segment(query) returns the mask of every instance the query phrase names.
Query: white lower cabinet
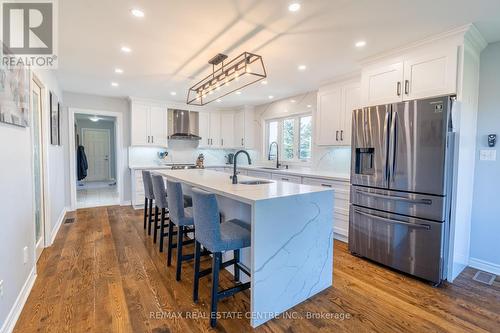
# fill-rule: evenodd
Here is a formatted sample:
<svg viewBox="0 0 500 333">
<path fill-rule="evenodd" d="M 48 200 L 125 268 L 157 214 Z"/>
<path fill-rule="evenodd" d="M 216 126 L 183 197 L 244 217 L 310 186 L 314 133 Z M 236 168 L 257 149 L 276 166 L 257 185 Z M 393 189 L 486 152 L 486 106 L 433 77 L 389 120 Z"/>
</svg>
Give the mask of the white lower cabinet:
<svg viewBox="0 0 500 333">
<path fill-rule="evenodd" d="M 349 182 L 319 179 L 315 178 L 303 177 L 302 179 L 302 183 L 308 185 L 320 186 L 325 187 L 331 188 L 335 191 L 334 202 L 334 232 L 341 236 L 341 240 L 347 241 L 348 236 L 349 222 L 349 201 L 350 187 Z"/>
<path fill-rule="evenodd" d="M 302 183 L 302 181 L 301 177 L 296 176 L 292 176 L 280 174 L 272 174 L 272 179 L 275 180 L 279 180 L 279 181 L 295 183 L 300 184 Z"/>
<path fill-rule="evenodd" d="M 142 176 L 142 170 L 132 170 L 131 184 L 132 186 L 132 196 L 131 194 L 132 205 L 135 207 L 140 207 L 144 205 L 145 196 L 144 187 Z"/>
<path fill-rule="evenodd" d="M 247 175 L 253 177 L 265 179 L 272 179 L 272 174 L 268 172 L 257 171 L 251 170 L 247 170 Z"/>
</svg>

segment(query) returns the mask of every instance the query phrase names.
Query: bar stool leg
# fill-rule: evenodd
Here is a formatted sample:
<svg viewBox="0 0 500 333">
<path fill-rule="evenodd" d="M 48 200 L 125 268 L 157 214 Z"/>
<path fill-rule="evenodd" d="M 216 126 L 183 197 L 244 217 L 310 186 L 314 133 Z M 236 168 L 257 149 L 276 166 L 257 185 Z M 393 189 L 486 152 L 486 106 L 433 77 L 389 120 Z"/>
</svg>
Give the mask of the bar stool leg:
<svg viewBox="0 0 500 333">
<path fill-rule="evenodd" d="M 193 296 L 193 301 L 196 302 L 198 301 L 199 279 L 200 263 L 201 246 L 199 242 L 195 240 L 194 264 L 194 275 Z"/>
<path fill-rule="evenodd" d="M 217 313 L 218 292 L 219 276 L 219 272 L 221 264 L 222 258 L 221 252 L 214 252 L 212 260 L 212 279 L 211 302 L 211 315 L 210 313 L 211 322 L 210 320 L 211 327 L 216 327 Z"/>
<path fill-rule="evenodd" d="M 234 267 L 234 281 L 239 282 L 240 280 L 240 270 L 237 264 L 238 263 L 240 262 L 240 249 L 233 250 L 235 262 Z"/>
<path fill-rule="evenodd" d="M 144 229 L 148 228 L 147 227 L 147 215 L 148 205 L 148 201 L 147 197 L 145 197 L 144 212 Z"/>
<path fill-rule="evenodd" d="M 167 257 L 167 266 L 171 266 L 172 249 L 173 247 L 172 242 L 173 244 L 173 228 L 174 224 L 169 220 L 168 234 L 168 238 Z"/>
<path fill-rule="evenodd" d="M 149 209 L 148 226 L 148 235 L 151 235 L 152 216 L 152 209 L 153 201 L 151 198 L 149 201 Z"/>
<path fill-rule="evenodd" d="M 161 211 L 161 219 L 160 230 L 159 237 L 160 235 L 159 244 L 159 251 L 162 252 L 163 252 L 164 237 L 165 221 L 165 208 L 162 208 Z"/>
<path fill-rule="evenodd" d="M 154 220 L 154 231 L 153 240 L 155 244 L 157 240 L 158 222 L 158 206 L 155 205 Z"/>
<path fill-rule="evenodd" d="M 181 277 L 182 257 L 183 238 L 184 234 L 184 226 L 178 226 L 177 241 L 177 255 L 176 276 L 176 280 L 180 282 Z"/>
</svg>

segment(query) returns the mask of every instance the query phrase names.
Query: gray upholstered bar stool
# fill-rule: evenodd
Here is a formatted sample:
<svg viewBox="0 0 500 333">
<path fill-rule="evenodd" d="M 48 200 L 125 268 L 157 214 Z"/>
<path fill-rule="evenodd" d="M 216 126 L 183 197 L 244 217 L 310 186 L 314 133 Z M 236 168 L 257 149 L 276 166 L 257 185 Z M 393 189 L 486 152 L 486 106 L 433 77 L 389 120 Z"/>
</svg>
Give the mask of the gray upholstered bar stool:
<svg viewBox="0 0 500 333">
<path fill-rule="evenodd" d="M 182 251 L 184 245 L 191 243 L 195 240 L 190 240 L 184 241 L 184 236 L 188 233 L 194 231 L 194 223 L 192 215 L 192 207 L 185 208 L 189 203 L 183 194 L 182 186 L 180 182 L 175 182 L 167 180 L 167 199 L 169 210 L 169 216 L 170 220 L 168 232 L 167 259 L 167 266 L 171 266 L 172 249 L 177 246 L 176 280 L 179 281 L 181 278 L 181 270 L 183 261 L 191 260 L 194 256 L 193 254 L 183 255 Z M 175 246 L 173 243 L 174 225 L 177 226 L 177 241 Z"/>
<path fill-rule="evenodd" d="M 151 226 L 154 222 L 156 227 L 156 223 L 158 212 L 157 208 L 155 206 L 155 212 L 154 216 L 155 220 L 153 222 L 153 213 L 152 215 L 153 202 L 155 198 L 154 195 L 151 175 L 150 171 L 144 170 L 143 169 L 142 174 L 144 189 L 145 200 L 144 209 L 144 229 L 148 228 L 148 235 L 151 235 Z"/>
<path fill-rule="evenodd" d="M 218 292 L 219 278 L 219 270 L 230 265 L 234 265 L 234 275 L 235 281 L 239 281 L 240 270 L 250 277 L 250 273 L 244 267 L 240 265 L 240 249 L 250 246 L 251 236 L 250 227 L 242 221 L 235 219 L 220 223 L 220 212 L 215 194 L 211 193 L 195 188 L 192 189 L 194 223 L 196 228 L 195 235 L 195 252 L 194 275 L 193 299 L 196 303 L 198 299 L 198 294 L 199 278 L 212 273 L 211 308 L 211 326 L 216 327 L 217 309 L 217 301 L 233 295 L 237 292 L 250 288 L 250 282 L 242 284 L 238 284 L 234 287 Z M 201 246 L 213 253 L 212 264 L 212 268 L 200 272 L 200 262 Z M 234 258 L 226 262 L 222 263 L 222 253 L 227 251 L 233 251 Z"/>
<path fill-rule="evenodd" d="M 155 201 L 155 208 L 161 210 L 160 216 L 159 237 L 159 251 L 163 252 L 164 237 L 169 235 L 165 231 L 165 227 L 166 227 L 165 223 L 167 220 L 168 207 L 167 196 L 164 181 L 162 176 L 158 175 L 152 175 L 152 185 L 155 198 L 157 198 Z"/>
</svg>

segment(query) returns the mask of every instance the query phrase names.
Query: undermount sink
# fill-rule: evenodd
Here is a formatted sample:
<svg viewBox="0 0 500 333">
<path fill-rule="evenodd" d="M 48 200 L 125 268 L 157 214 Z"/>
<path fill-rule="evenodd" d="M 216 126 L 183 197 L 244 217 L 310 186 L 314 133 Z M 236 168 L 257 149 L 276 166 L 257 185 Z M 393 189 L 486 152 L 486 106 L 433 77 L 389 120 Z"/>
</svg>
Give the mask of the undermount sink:
<svg viewBox="0 0 500 333">
<path fill-rule="evenodd" d="M 263 180 L 250 180 L 248 181 L 240 181 L 239 184 L 248 185 L 257 185 L 273 183 L 271 181 Z"/>
</svg>

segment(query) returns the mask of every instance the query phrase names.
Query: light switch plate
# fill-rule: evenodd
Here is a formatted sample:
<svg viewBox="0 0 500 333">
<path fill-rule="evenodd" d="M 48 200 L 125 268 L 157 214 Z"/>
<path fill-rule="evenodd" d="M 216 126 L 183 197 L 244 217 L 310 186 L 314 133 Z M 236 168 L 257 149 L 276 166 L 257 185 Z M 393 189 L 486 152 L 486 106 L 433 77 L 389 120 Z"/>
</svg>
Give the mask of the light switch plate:
<svg viewBox="0 0 500 333">
<path fill-rule="evenodd" d="M 483 161 L 496 161 L 496 150 L 494 149 L 483 149 L 481 150 L 480 151 L 480 160 Z"/>
</svg>

